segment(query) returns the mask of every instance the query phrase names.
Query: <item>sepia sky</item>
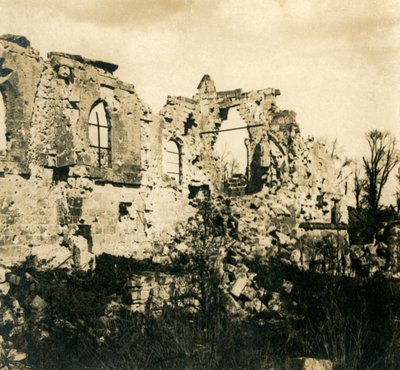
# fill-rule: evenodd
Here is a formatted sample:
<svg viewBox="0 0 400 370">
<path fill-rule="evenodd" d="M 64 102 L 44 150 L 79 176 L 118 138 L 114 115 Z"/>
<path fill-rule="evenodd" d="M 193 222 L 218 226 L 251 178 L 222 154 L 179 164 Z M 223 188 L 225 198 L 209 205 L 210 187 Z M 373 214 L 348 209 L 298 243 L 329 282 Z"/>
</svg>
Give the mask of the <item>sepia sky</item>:
<svg viewBox="0 0 400 370">
<path fill-rule="evenodd" d="M 281 90 L 278 107 L 296 111 L 302 134 L 307 135 L 337 137 L 345 154 L 354 158 L 366 152 L 364 133 L 371 128 L 387 129 L 394 133 L 400 142 L 400 0 L 128 0 L 0 0 L 0 33 L 12 33 L 25 35 L 44 57 L 48 51 L 62 51 L 116 63 L 120 66 L 116 73 L 123 81 L 134 83 L 139 94 L 157 113 L 169 95 L 192 96 L 203 74 L 208 73 L 214 80 L 218 90 L 227 90 L 241 87 L 245 90 L 273 87 Z"/>
</svg>

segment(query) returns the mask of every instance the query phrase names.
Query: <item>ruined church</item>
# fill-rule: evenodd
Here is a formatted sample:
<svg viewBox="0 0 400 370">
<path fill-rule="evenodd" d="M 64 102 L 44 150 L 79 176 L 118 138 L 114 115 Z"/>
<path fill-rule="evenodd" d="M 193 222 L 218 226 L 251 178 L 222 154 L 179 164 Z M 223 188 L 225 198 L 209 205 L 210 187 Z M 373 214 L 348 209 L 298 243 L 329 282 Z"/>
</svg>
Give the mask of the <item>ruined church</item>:
<svg viewBox="0 0 400 370">
<path fill-rule="evenodd" d="M 100 253 L 123 254 L 138 257 L 148 252 L 154 242 L 165 239 L 178 223 L 187 220 L 195 211 L 190 201 L 203 191 L 234 198 L 249 197 L 263 192 L 273 200 L 269 208 L 259 211 L 286 234 L 297 227 L 312 233 L 314 229 L 334 230 L 346 227 L 347 179 L 339 161 L 325 146 L 312 138 L 302 138 L 294 111 L 280 109 L 277 104 L 280 90 L 273 88 L 251 91 L 219 91 L 209 74 L 203 76 L 192 97 L 168 96 L 164 107 L 156 114 L 141 100 L 132 84 L 123 82 L 113 75 L 118 65 L 53 51 L 44 59 L 25 37 L 6 35 L 0 37 L 0 247 L 9 258 L 16 259 L 32 254 L 44 256 L 69 254 L 72 248 L 78 248 L 83 262 Z M 241 163 L 234 165 L 225 160 L 218 148 L 219 139 L 233 131 L 241 135 L 234 149 L 244 153 Z M 240 124 L 230 129 L 228 123 L 234 116 Z"/>
</svg>

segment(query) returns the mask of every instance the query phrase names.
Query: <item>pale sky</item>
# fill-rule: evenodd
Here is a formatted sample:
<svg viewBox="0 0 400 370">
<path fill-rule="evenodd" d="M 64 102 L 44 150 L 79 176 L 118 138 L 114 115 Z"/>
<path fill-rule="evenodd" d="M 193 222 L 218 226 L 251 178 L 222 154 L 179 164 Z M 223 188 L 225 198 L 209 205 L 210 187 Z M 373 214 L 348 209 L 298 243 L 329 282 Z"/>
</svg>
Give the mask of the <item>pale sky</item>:
<svg viewBox="0 0 400 370">
<path fill-rule="evenodd" d="M 140 96 L 157 113 L 165 102 L 167 95 L 192 96 L 201 77 L 207 73 L 214 79 L 218 90 L 241 88 L 249 90 L 271 87 L 280 89 L 282 94 L 278 99 L 279 108 L 295 110 L 303 135 L 337 137 L 346 155 L 353 157 L 366 153 L 364 133 L 373 128 L 388 129 L 400 140 L 400 0 L 109 0 L 0 0 L 0 33 L 12 33 L 25 35 L 44 57 L 48 51 L 61 51 L 116 63 L 121 67 L 114 73 L 123 80 L 134 84 Z"/>
</svg>

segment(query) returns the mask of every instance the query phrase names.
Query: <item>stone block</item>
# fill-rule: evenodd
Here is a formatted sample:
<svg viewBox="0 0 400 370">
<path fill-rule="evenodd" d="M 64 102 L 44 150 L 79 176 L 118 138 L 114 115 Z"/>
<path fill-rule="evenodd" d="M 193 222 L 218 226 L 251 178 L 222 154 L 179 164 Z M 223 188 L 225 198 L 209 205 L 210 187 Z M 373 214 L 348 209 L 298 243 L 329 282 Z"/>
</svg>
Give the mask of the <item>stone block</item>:
<svg viewBox="0 0 400 370">
<path fill-rule="evenodd" d="M 0 283 L 0 293 L 4 295 L 7 295 L 10 289 L 10 284 L 7 282 L 3 283 Z"/>
<path fill-rule="evenodd" d="M 253 288 L 249 286 L 246 286 L 243 290 L 241 294 L 248 299 L 251 300 L 255 299 L 257 295 L 257 291 Z"/>
<path fill-rule="evenodd" d="M 0 267 L 0 283 L 4 283 L 6 280 L 6 273 L 7 271 L 5 267 L 1 266 Z"/>
<path fill-rule="evenodd" d="M 237 278 L 234 283 L 233 283 L 231 288 L 230 291 L 231 294 L 237 297 L 239 297 L 246 285 L 248 281 L 247 277 L 244 275 L 238 277 Z"/>
<path fill-rule="evenodd" d="M 286 361 L 285 368 L 287 370 L 332 370 L 333 368 L 332 362 L 329 360 L 316 359 L 314 358 L 298 357 L 300 358 L 290 358 Z"/>
<path fill-rule="evenodd" d="M 144 290 L 140 291 L 140 299 L 143 301 L 147 301 L 150 296 L 150 290 L 146 289 L 142 289 Z"/>
<path fill-rule="evenodd" d="M 7 279 L 9 283 L 13 285 L 17 285 L 17 286 L 21 284 L 22 280 L 23 279 L 19 276 L 14 274 L 9 274 Z"/>
<path fill-rule="evenodd" d="M 45 309 L 47 305 L 47 302 L 42 298 L 38 295 L 36 295 L 31 302 L 31 307 L 36 310 L 39 311 L 41 311 Z"/>
</svg>

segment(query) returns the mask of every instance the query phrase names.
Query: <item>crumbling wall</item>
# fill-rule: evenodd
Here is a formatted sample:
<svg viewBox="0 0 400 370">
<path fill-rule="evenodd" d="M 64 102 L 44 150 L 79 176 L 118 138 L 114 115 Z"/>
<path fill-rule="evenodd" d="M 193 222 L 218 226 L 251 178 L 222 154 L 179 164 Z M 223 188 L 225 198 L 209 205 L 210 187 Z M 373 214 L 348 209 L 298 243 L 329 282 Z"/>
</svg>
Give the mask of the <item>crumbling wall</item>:
<svg viewBox="0 0 400 370">
<path fill-rule="evenodd" d="M 163 147 L 171 138 L 181 144 L 182 152 L 182 178 L 180 187 L 184 192 L 188 186 L 196 187 L 206 183 L 213 191 L 225 191 L 231 195 L 243 195 L 243 188 L 247 194 L 253 194 L 264 190 L 271 194 L 292 194 L 295 216 L 298 222 L 315 221 L 330 223 L 347 222 L 346 207 L 346 182 L 348 174 L 339 161 L 325 146 L 312 138 L 302 138 L 296 119 L 296 115 L 293 111 L 280 110 L 276 103 L 276 97 L 280 95 L 280 91 L 272 88 L 242 93 L 241 89 L 218 92 L 211 77 L 206 74 L 200 82 L 197 93 L 190 99 L 182 97 L 169 97 L 166 104 L 160 113 L 163 125 Z M 242 129 L 247 131 L 249 137 L 246 141 L 247 153 L 247 168 L 245 177 L 236 174 L 223 186 L 223 170 L 214 146 L 218 136 L 224 134 L 223 123 L 232 109 L 236 109 L 246 125 Z"/>
<path fill-rule="evenodd" d="M 49 53 L 47 60 L 43 60 L 24 37 L 4 36 L 0 38 L 1 65 L 0 92 L 4 100 L 7 147 L 0 155 L 0 182 L 4 191 L 0 199 L 3 205 L 0 226 L 2 245 L 12 246 L 61 245 L 79 251 L 80 257 L 85 256 L 88 264 L 92 255 L 106 252 L 144 257 L 148 255 L 154 241 L 168 241 L 172 236 L 175 225 L 188 219 L 195 212 L 190 203 L 199 191 L 218 193 L 225 190 L 232 196 L 261 193 L 269 197 L 262 217 L 271 217 L 271 222 L 289 231 L 301 222 L 321 222 L 334 224 L 347 219 L 341 208 L 345 180 L 334 159 L 322 144 L 301 137 L 294 111 L 279 110 L 275 102 L 280 91 L 272 88 L 248 92 L 238 89 L 230 91 L 217 91 L 214 81 L 206 74 L 202 79 L 193 98 L 170 97 L 158 116 L 153 115 L 148 106 L 141 101 L 133 85 L 122 82 L 112 74 L 118 68 L 114 64 L 61 53 Z M 215 147 L 216 139 L 224 133 L 223 124 L 232 109 L 237 110 L 248 134 L 246 174 L 226 180 Z M 171 139 L 176 147 L 174 177 L 167 173 L 168 150 Z M 104 114 L 103 121 L 91 122 L 93 110 L 101 104 Z M 283 196 L 291 204 L 280 205 Z"/>
<path fill-rule="evenodd" d="M 34 107 L 34 100 L 38 83 L 43 66 L 43 61 L 40 57 L 38 52 L 29 46 L 29 41 L 22 37 L 14 38 L 9 35 L 0 37 L 0 94 L 2 94 L 5 107 L 6 135 L 6 151 L 0 155 L 0 171 L 10 173 L 24 175 L 29 175 L 29 170 L 28 151 L 31 134 L 30 128 L 31 118 Z"/>
<path fill-rule="evenodd" d="M 54 205 L 61 199 L 61 194 L 58 188 L 50 191 L 52 180 L 52 171 L 36 167 L 30 166 L 31 176 L 27 179 L 19 175 L 8 174 L 0 178 L 1 197 L 0 200 L 0 236 L 1 262 L 5 259 L 15 262 L 23 259 L 27 255 L 36 252 L 49 258 L 53 257 L 56 252 L 51 246 L 57 246 L 61 242 L 59 226 L 57 218 L 57 211 Z"/>
<path fill-rule="evenodd" d="M 5 36 L 0 38 L 1 66 L 0 92 L 4 100 L 7 147 L 0 155 L 1 208 L 0 223 L 1 238 L 0 246 L 8 246 L 8 254 L 23 256 L 32 253 L 33 249 L 40 246 L 48 251 L 46 257 L 56 254 L 64 258 L 66 254 L 49 247 L 63 245 L 65 250 L 77 251 L 81 261 L 84 255 L 88 263 L 93 254 L 106 252 L 144 257 L 149 247 L 150 240 L 163 238 L 163 230 L 169 229 L 176 220 L 182 221 L 190 210 L 187 198 L 177 195 L 177 191 L 162 181 L 162 127 L 136 93 L 133 85 L 121 82 L 113 74 L 117 66 L 110 63 L 89 60 L 79 56 L 50 52 L 47 60 L 43 60 L 37 51 L 30 46 L 29 41 L 22 37 Z M 94 146 L 89 131 L 89 121 L 92 108 L 99 102 L 103 103 L 109 127 L 108 134 L 109 162 L 101 163 L 98 156 L 99 148 Z"/>
</svg>

